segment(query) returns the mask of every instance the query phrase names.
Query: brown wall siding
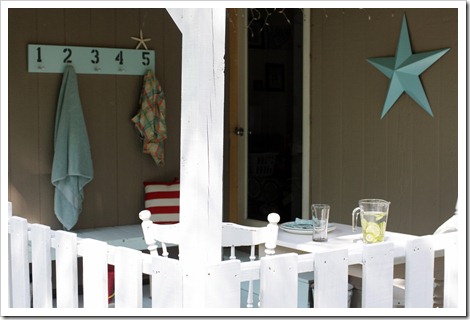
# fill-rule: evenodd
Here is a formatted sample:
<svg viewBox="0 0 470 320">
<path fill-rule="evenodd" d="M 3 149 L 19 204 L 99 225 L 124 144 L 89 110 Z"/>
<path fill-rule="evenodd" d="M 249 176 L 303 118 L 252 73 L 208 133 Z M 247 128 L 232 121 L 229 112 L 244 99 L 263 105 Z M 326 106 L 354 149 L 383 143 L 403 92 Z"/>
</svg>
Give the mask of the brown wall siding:
<svg viewBox="0 0 470 320">
<path fill-rule="evenodd" d="M 366 197 L 380 197 L 392 201 L 389 230 L 422 234 L 431 232 L 454 212 L 457 184 L 457 9 L 406 9 L 413 51 L 418 52 L 450 47 L 450 51 L 421 76 L 434 116 L 430 117 L 407 96 L 403 96 L 382 121 L 380 116 L 389 80 L 364 60 L 369 57 L 394 56 L 404 9 L 327 9 L 327 19 L 324 10 L 313 10 L 312 15 L 312 37 L 311 202 L 326 202 L 332 205 L 332 220 L 349 224 L 351 211 L 357 204 L 357 200 Z M 142 26 L 145 37 L 152 38 L 149 47 L 156 51 L 156 73 L 166 94 L 169 137 L 166 144 L 166 166 L 158 169 L 150 157 L 141 153 L 141 145 L 129 119 L 137 112 L 142 77 L 79 75 L 78 81 L 92 149 L 95 178 L 85 189 L 84 209 L 76 228 L 82 228 L 135 223 L 143 200 L 142 182 L 148 180 L 170 180 L 179 175 L 179 156 L 181 73 L 181 35 L 164 9 L 9 9 L 9 199 L 13 202 L 15 214 L 57 228 L 61 227 L 53 212 L 54 190 L 50 182 L 53 151 L 53 132 L 57 99 L 61 80 L 61 74 L 31 74 L 27 72 L 27 43 L 34 43 L 133 48 L 136 44 L 129 36 L 136 36 Z"/>
<path fill-rule="evenodd" d="M 25 217 L 32 222 L 42 223 L 57 228 L 62 228 L 54 214 L 54 189 L 50 181 L 53 153 L 53 136 L 55 121 L 55 112 L 62 74 L 40 74 L 27 72 L 27 44 L 39 44 L 135 48 L 136 42 L 129 37 L 138 35 L 142 27 L 145 36 L 152 39 L 147 47 L 156 51 L 156 76 L 160 81 L 166 96 L 168 137 L 166 144 L 166 166 L 162 168 L 156 166 L 151 157 L 141 152 L 141 143 L 130 120 L 137 112 L 142 80 L 142 76 L 92 75 L 78 74 L 79 89 L 90 142 L 94 169 L 94 180 L 85 187 L 85 197 L 83 211 L 75 228 L 84 228 L 130 224 L 139 222 L 138 213 L 143 207 L 143 180 L 169 181 L 179 176 L 180 140 L 181 69 L 181 34 L 164 9 L 9 9 L 9 199 L 13 202 L 14 214 Z"/>
<path fill-rule="evenodd" d="M 312 14 L 312 87 L 311 176 L 312 202 L 331 203 L 331 220 L 351 224 L 351 212 L 361 198 L 384 198 L 391 202 L 388 230 L 418 234 L 432 233 L 439 225 L 453 214 L 457 197 L 457 117 L 458 113 L 457 94 L 457 9 L 345 9 L 313 9 Z M 421 75 L 421 79 L 434 114 L 432 118 L 407 95 L 402 96 L 384 118 L 380 118 L 389 83 L 386 77 L 366 62 L 366 58 L 395 55 L 396 49 L 404 11 L 406 12 L 413 53 L 445 48 L 452 49 Z"/>
</svg>

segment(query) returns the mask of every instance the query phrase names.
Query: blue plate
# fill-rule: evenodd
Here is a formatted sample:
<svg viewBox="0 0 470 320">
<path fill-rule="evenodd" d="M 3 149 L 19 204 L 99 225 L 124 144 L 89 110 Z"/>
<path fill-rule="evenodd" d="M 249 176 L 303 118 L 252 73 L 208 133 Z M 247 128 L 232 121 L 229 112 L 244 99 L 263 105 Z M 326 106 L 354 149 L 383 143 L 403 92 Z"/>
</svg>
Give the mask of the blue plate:
<svg viewBox="0 0 470 320">
<path fill-rule="evenodd" d="M 313 230 L 313 225 L 311 224 L 305 224 L 297 223 L 293 221 L 289 222 L 285 222 L 278 227 L 283 230 L 290 233 L 303 234 L 312 234 Z M 336 225 L 329 223 L 328 226 L 328 232 L 330 232 L 336 229 Z"/>
</svg>

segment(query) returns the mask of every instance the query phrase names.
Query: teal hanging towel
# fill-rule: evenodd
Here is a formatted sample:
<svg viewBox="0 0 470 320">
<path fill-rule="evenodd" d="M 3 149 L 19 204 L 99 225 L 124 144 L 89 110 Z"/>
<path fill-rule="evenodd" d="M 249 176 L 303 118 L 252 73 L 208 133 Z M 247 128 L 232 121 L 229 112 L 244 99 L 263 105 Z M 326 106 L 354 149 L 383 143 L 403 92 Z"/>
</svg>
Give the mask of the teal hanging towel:
<svg viewBox="0 0 470 320">
<path fill-rule="evenodd" d="M 93 170 L 90 147 L 78 89 L 77 77 L 73 66 L 66 66 L 63 77 L 57 105 L 54 140 L 54 155 L 52 169 L 51 181 L 55 188 L 54 210 L 58 219 L 63 225 L 65 229 L 70 230 L 77 222 L 82 209 L 82 204 L 84 197 L 84 188 L 93 178 Z"/>
</svg>

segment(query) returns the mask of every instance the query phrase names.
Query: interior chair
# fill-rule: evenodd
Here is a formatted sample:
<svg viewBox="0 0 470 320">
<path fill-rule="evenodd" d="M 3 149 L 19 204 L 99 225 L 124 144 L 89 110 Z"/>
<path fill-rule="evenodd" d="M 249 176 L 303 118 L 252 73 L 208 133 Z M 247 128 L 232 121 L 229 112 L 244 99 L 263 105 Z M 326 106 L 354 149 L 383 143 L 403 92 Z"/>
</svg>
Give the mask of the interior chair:
<svg viewBox="0 0 470 320">
<path fill-rule="evenodd" d="M 276 213 L 270 213 L 267 218 L 269 223 L 263 227 L 253 227 L 245 226 L 233 223 L 222 222 L 222 248 L 230 248 L 230 255 L 229 259 L 237 259 L 236 254 L 236 247 L 250 247 L 250 253 L 249 260 L 253 262 L 256 258 L 256 246 L 264 246 L 264 255 L 271 255 L 275 253 L 278 231 L 278 224 L 280 220 L 280 216 Z M 156 224 L 150 220 L 151 214 L 149 210 L 144 210 L 139 213 L 139 217 L 142 221 L 141 225 L 143 230 L 144 238 L 151 255 L 160 255 L 158 250 L 159 243 L 161 247 L 161 256 L 168 257 L 168 253 L 167 244 L 179 245 L 181 241 L 181 237 L 180 224 Z M 253 307 L 253 282 L 250 280 L 248 290 L 247 307 Z"/>
<path fill-rule="evenodd" d="M 393 304 L 394 308 L 400 308 L 405 306 L 405 279 L 399 278 L 395 278 L 393 281 Z M 445 222 L 433 233 L 434 235 L 458 231 L 458 226 L 457 203 L 456 205 L 455 214 Z M 438 275 L 434 280 L 434 307 L 442 307 L 442 303 L 443 287 L 444 283 L 443 279 L 443 275 Z"/>
</svg>

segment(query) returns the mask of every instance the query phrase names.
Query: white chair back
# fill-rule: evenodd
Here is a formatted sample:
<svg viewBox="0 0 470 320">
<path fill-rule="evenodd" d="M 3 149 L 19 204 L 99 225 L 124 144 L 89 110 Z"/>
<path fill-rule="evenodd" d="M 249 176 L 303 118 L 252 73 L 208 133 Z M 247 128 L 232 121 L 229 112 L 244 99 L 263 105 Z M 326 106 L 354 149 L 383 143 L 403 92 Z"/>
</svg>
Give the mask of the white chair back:
<svg viewBox="0 0 470 320">
<path fill-rule="evenodd" d="M 270 213 L 268 216 L 268 225 L 264 227 L 253 227 L 245 226 L 233 223 L 222 223 L 222 247 L 230 247 L 230 259 L 237 259 L 236 254 L 236 247 L 249 246 L 250 248 L 250 261 L 256 260 L 255 250 L 257 246 L 264 245 L 264 251 L 265 255 L 273 255 L 275 251 L 278 233 L 278 223 L 280 220 L 280 216 L 276 213 Z M 248 289 L 247 306 L 249 308 L 253 307 L 253 281 L 250 280 Z M 262 298 L 260 292 L 260 302 Z M 262 255 L 261 251 L 258 255 Z"/>
<path fill-rule="evenodd" d="M 236 247 L 250 246 L 250 261 L 254 261 L 256 258 L 255 252 L 256 246 L 264 246 L 264 255 L 271 255 L 275 253 L 278 231 L 278 224 L 280 220 L 280 216 L 276 213 L 270 213 L 267 218 L 269 222 L 267 226 L 261 227 L 253 227 L 245 226 L 233 223 L 222 222 L 222 247 L 227 247 L 231 248 L 230 259 L 236 259 Z M 151 255 L 159 255 L 158 250 L 158 242 L 162 246 L 162 257 L 168 257 L 167 244 L 179 245 L 181 237 L 180 224 L 156 224 L 150 220 L 151 214 L 149 210 L 144 210 L 139 213 L 139 217 L 142 221 L 141 225 L 143 230 L 144 238 Z M 250 280 L 247 302 L 247 307 L 253 307 L 253 282 Z"/>
<path fill-rule="evenodd" d="M 278 233 L 278 223 L 281 219 L 277 213 L 270 213 L 267 218 L 269 223 L 264 227 L 253 227 L 224 222 L 222 225 L 222 247 L 231 247 L 233 252 L 234 247 L 246 246 L 250 246 L 253 248 L 258 245 L 264 244 L 266 255 L 273 255 L 276 245 Z"/>
</svg>

